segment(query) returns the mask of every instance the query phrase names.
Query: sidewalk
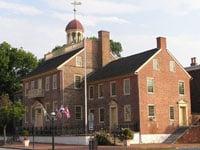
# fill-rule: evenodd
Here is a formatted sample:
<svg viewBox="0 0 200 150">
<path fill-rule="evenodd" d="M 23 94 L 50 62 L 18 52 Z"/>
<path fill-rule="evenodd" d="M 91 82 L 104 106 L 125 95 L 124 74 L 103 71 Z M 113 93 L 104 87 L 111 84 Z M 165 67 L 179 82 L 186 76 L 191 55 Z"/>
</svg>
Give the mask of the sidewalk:
<svg viewBox="0 0 200 150">
<path fill-rule="evenodd" d="M 125 148 L 127 147 L 119 146 L 98 146 L 98 150 L 134 150 L 177 150 L 175 149 L 180 150 L 187 148 L 187 150 L 193 149 L 196 150 L 200 150 L 200 144 L 139 144 L 135 145 L 131 145 L 131 147 Z M 56 144 L 55 146 L 55 150 L 89 150 L 89 147 L 87 146 L 80 146 L 66 145 L 62 145 Z M 21 143 L 16 143 L 11 145 L 1 146 L 0 148 L 17 149 L 21 149 L 31 150 L 33 149 L 32 144 L 32 142 L 28 148 L 25 148 L 23 144 Z M 50 150 L 52 149 L 52 145 L 50 144 L 35 144 L 35 150 Z"/>
</svg>

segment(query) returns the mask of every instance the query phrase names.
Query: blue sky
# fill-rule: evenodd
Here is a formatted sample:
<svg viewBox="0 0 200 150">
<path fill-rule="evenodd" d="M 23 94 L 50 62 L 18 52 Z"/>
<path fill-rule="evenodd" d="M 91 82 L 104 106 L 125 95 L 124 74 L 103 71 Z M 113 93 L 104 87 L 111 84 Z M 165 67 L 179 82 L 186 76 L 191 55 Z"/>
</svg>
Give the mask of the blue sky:
<svg viewBox="0 0 200 150">
<path fill-rule="evenodd" d="M 79 0 L 83 3 L 78 8 L 77 18 L 81 21 L 84 26 L 87 36 L 97 36 L 97 32 L 100 30 L 106 30 L 111 32 L 111 38 L 122 43 L 124 51 L 121 55 L 126 56 L 149 49 L 156 47 L 156 37 L 160 36 L 164 36 L 167 38 L 168 48 L 176 58 L 180 61 L 183 66 L 188 66 L 190 63 L 190 58 L 196 56 L 200 63 L 200 27 L 200 0 L 130 0 Z M 73 8 L 70 3 L 74 0 L 0 0 L 0 43 L 6 41 L 16 47 L 21 47 L 32 52 L 39 58 L 44 57 L 42 56 L 57 45 L 62 45 L 66 43 L 65 27 L 70 20 L 73 19 Z"/>
</svg>

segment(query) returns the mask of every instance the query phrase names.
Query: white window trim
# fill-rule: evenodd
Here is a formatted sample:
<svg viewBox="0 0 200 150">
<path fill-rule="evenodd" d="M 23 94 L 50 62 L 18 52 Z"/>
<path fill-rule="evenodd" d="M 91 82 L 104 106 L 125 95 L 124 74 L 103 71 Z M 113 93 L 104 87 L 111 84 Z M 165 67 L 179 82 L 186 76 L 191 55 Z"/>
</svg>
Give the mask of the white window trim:
<svg viewBox="0 0 200 150">
<path fill-rule="evenodd" d="M 53 77 L 52 86 L 54 90 L 57 89 L 57 76 L 58 78 L 57 74 L 54 74 Z M 55 81 L 55 85 L 54 87 L 54 83 Z"/>
<path fill-rule="evenodd" d="M 50 76 L 46 76 L 48 77 L 45 77 L 45 91 L 49 91 L 50 89 Z M 48 87 L 47 85 L 47 81 L 48 81 Z M 47 79 L 48 79 L 48 80 L 47 80 Z"/>
<path fill-rule="evenodd" d="M 99 109 L 99 114 L 98 112 L 99 116 L 99 123 L 104 123 L 105 121 L 105 108 L 101 107 Z M 100 110 L 103 109 L 104 111 L 104 121 L 101 121 L 100 118 Z"/>
<path fill-rule="evenodd" d="M 131 87 L 130 82 L 130 78 L 126 78 L 128 79 L 123 79 L 123 91 L 124 95 L 130 95 L 130 91 L 131 88 L 130 85 Z M 128 81 L 129 81 L 129 92 L 127 93 L 126 94 L 125 87 L 125 82 Z"/>
<path fill-rule="evenodd" d="M 154 94 L 155 90 L 155 79 L 151 77 L 147 77 L 147 82 L 146 80 L 147 84 L 146 85 L 147 89 L 147 93 L 150 94 Z M 153 92 L 149 92 L 148 89 L 148 80 L 153 80 Z"/>
<path fill-rule="evenodd" d="M 131 120 L 132 113 L 131 109 L 131 105 L 129 104 L 125 105 L 124 106 L 124 121 L 126 122 L 130 122 Z M 125 114 L 125 109 L 126 107 L 130 107 L 130 112 L 131 110 L 130 114 L 130 118 L 128 119 L 126 119 Z"/>
<path fill-rule="evenodd" d="M 89 88 L 88 95 L 89 93 L 89 100 L 94 100 L 94 92 L 95 94 L 94 89 L 94 85 L 90 85 Z M 91 92 L 90 94 L 90 88 L 93 88 L 93 98 L 90 97 Z"/>
<path fill-rule="evenodd" d="M 170 105 L 169 108 L 169 119 L 170 121 L 174 121 L 175 119 L 175 107 L 172 105 Z M 171 119 L 170 116 L 170 108 L 173 107 L 174 113 L 174 119 Z"/>
<path fill-rule="evenodd" d="M 175 61 L 171 60 L 169 63 L 169 68 L 170 72 L 176 72 L 176 65 Z M 171 66 L 172 68 L 171 64 L 172 66 L 172 62 L 174 66 L 173 67 L 172 69 Z M 173 69 L 174 69 L 174 70 L 173 71 Z"/>
<path fill-rule="evenodd" d="M 100 94 L 100 86 L 103 86 L 103 84 L 98 84 L 98 99 L 103 99 L 103 94 L 101 97 Z M 102 89 L 103 91 L 103 88 Z"/>
<path fill-rule="evenodd" d="M 80 81 L 82 80 L 82 75 L 76 74 L 74 74 L 74 89 L 79 89 L 81 88 L 77 88 L 75 83 L 76 81 L 76 76 L 79 76 L 81 78 Z"/>
<path fill-rule="evenodd" d="M 155 104 L 148 104 L 147 108 L 148 118 L 149 120 L 151 117 L 154 121 L 156 118 L 156 108 Z M 149 116 L 149 106 L 154 106 L 154 116 Z"/>
<path fill-rule="evenodd" d="M 82 120 L 83 116 L 83 112 L 82 105 L 75 105 L 75 120 Z M 76 107 L 81 107 L 81 119 L 77 119 L 76 116 Z"/>
<path fill-rule="evenodd" d="M 154 58 L 153 61 L 153 69 L 154 71 L 158 71 L 159 69 L 159 62 L 157 58 Z"/>
<path fill-rule="evenodd" d="M 178 92 L 179 96 L 184 96 L 185 94 L 185 90 L 186 92 L 185 87 L 185 82 L 183 80 L 179 80 L 178 83 Z M 184 83 L 184 94 L 180 94 L 179 91 L 179 83 L 182 82 Z"/>
<path fill-rule="evenodd" d="M 117 90 L 116 81 L 111 81 L 110 84 L 110 97 L 116 97 L 117 94 L 116 94 Z M 112 84 L 115 83 L 116 89 L 115 88 L 116 92 L 115 90 L 115 95 L 112 95 Z"/>
<path fill-rule="evenodd" d="M 81 56 L 76 56 L 76 67 L 83 67 L 83 61 Z M 78 59 L 82 60 L 81 61 L 81 65 L 78 64 Z"/>
</svg>

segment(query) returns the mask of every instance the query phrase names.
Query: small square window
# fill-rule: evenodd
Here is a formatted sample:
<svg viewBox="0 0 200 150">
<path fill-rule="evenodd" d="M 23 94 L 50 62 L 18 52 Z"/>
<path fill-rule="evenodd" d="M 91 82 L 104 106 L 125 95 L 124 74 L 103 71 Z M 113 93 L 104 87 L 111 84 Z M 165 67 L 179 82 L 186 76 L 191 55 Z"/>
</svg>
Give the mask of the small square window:
<svg viewBox="0 0 200 150">
<path fill-rule="evenodd" d="M 100 108 L 99 111 L 99 121 L 100 123 L 104 122 L 105 116 L 105 109 L 104 108 Z"/>
<path fill-rule="evenodd" d="M 75 106 L 75 116 L 76 120 L 82 120 L 82 106 Z"/>
<path fill-rule="evenodd" d="M 82 67 L 83 65 L 82 61 L 82 57 L 81 56 L 77 56 L 76 59 L 76 66 L 78 67 Z"/>
<path fill-rule="evenodd" d="M 170 72 L 175 72 L 175 62 L 174 61 L 170 61 Z"/>
<path fill-rule="evenodd" d="M 123 85 L 124 96 L 125 95 L 130 95 L 130 79 L 124 79 L 123 82 L 124 80 Z"/>
<path fill-rule="evenodd" d="M 159 70 L 159 64 L 158 59 L 153 59 L 153 70 Z"/>
<path fill-rule="evenodd" d="M 103 84 L 98 84 L 98 98 L 103 98 Z"/>
<path fill-rule="evenodd" d="M 111 97 L 114 96 L 116 96 L 116 82 L 114 81 L 112 82 L 110 82 L 110 93 Z"/>
<path fill-rule="evenodd" d="M 82 79 L 81 75 L 75 75 L 74 78 L 74 88 L 76 89 L 80 89 L 81 87 L 81 77 Z"/>
<path fill-rule="evenodd" d="M 147 81 L 147 87 L 148 93 L 154 93 L 154 79 L 152 78 L 148 78 Z"/>
<path fill-rule="evenodd" d="M 155 117 L 155 106 L 153 105 L 149 105 L 148 108 L 148 116 L 151 117 Z"/>
<path fill-rule="evenodd" d="M 94 97 L 94 86 L 89 86 L 89 99 L 93 99 Z"/>
<path fill-rule="evenodd" d="M 174 120 L 175 118 L 175 114 L 174 107 L 172 106 L 170 106 L 170 111 L 169 109 L 170 113 L 169 111 L 170 119 L 170 120 Z"/>
<path fill-rule="evenodd" d="M 184 95 L 185 91 L 184 86 L 184 82 L 183 81 L 179 81 L 179 93 L 180 95 Z"/>
</svg>

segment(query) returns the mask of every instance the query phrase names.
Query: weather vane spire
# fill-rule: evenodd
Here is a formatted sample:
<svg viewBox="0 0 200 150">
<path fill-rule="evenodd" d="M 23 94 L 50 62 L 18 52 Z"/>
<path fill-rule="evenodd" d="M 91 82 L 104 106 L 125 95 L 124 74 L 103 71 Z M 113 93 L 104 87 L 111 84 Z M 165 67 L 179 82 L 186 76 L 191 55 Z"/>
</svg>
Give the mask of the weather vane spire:
<svg viewBox="0 0 200 150">
<path fill-rule="evenodd" d="M 74 19 L 76 19 L 76 15 L 77 9 L 76 8 L 78 7 L 75 7 L 82 4 L 82 3 L 75 0 L 73 0 L 75 1 L 71 3 L 74 7 L 73 12 L 74 10 Z"/>
</svg>

